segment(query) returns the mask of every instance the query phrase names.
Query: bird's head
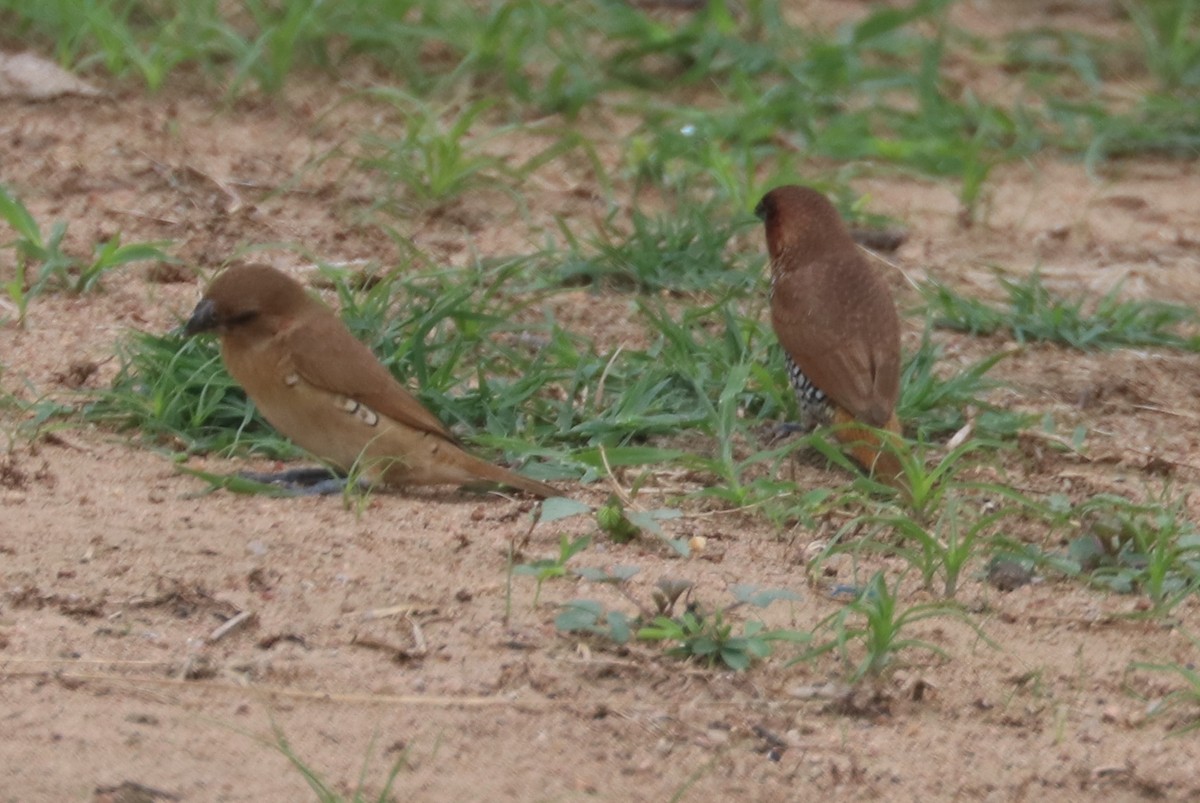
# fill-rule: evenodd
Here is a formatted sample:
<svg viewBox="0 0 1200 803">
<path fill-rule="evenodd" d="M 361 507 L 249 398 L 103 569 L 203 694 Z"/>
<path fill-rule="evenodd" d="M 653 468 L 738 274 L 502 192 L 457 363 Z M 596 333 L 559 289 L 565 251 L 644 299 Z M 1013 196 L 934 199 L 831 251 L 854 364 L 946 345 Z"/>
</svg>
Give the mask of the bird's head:
<svg viewBox="0 0 1200 803">
<path fill-rule="evenodd" d="M 304 309 L 313 302 L 301 285 L 285 274 L 269 266 L 254 264 L 239 264 L 227 268 L 212 282 L 195 308 L 185 327 L 185 333 L 189 336 L 212 331 L 222 334 L 235 330 L 269 326 Z"/>
<path fill-rule="evenodd" d="M 773 189 L 764 195 L 755 208 L 755 215 L 764 222 L 769 253 L 773 260 L 785 252 L 793 252 L 805 257 L 816 257 L 831 248 L 841 247 L 849 237 L 839 213 L 827 197 L 815 189 L 797 185 L 785 185 Z"/>
</svg>

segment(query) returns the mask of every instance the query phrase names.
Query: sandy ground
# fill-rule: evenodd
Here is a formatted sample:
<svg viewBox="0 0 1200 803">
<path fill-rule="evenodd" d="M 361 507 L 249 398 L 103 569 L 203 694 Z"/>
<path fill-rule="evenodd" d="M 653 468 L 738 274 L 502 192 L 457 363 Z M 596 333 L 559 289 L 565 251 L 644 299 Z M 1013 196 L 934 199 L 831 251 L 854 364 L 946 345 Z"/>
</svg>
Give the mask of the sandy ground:
<svg viewBox="0 0 1200 803">
<path fill-rule="evenodd" d="M 971 575 L 959 595 L 995 646 L 953 620 L 925 621 L 913 631 L 948 652 L 949 661 L 919 653 L 876 685 L 845 693 L 834 660 L 785 667 L 785 652 L 740 675 L 680 662 L 646 646 L 617 647 L 555 632 L 555 604 L 586 595 L 620 607 L 621 598 L 565 580 L 547 583 L 535 609 L 533 581 L 517 576 L 506 616 L 508 552 L 514 543 L 524 561 L 553 554 L 561 534 L 591 532 L 582 520 L 529 529 L 532 502 L 456 491 L 380 494 L 357 516 L 337 498 L 274 499 L 211 494 L 133 436 L 79 424 L 30 437 L 29 415 L 0 411 L 0 430 L 10 441 L 0 475 L 0 801 L 282 801 L 307 799 L 305 780 L 264 739 L 276 724 L 305 763 L 343 793 L 352 790 L 366 760 L 366 789 L 377 792 L 392 762 L 406 760 L 394 786 L 398 800 L 893 800 L 1196 799 L 1200 794 L 1200 746 L 1194 736 L 1169 737 L 1188 712 L 1149 715 L 1176 680 L 1130 668 L 1135 661 L 1194 663 L 1198 605 L 1189 599 L 1165 622 L 1122 620 L 1139 602 L 1050 577 L 1006 593 Z M 135 265 L 107 278 L 101 294 L 36 298 L 26 330 L 0 326 L 0 386 L 20 399 L 71 398 L 62 381 L 75 363 L 101 363 L 82 390 L 105 386 L 116 369 L 113 346 L 130 328 L 164 332 L 192 308 L 206 273 L 236 249 L 260 243 L 293 243 L 257 255 L 287 269 L 302 268 L 304 249 L 329 261 L 400 261 L 394 243 L 370 222 L 355 225 L 370 185 L 320 156 L 353 136 L 366 111 L 347 104 L 328 111 L 329 85 L 315 79 L 282 102 L 245 101 L 225 109 L 195 88 L 42 101 L 0 100 L 0 180 L 17 190 L 39 221 L 70 220 L 68 247 L 78 252 L 119 230 L 125 242 L 164 239 L 188 265 L 169 283 Z M 1000 298 L 993 270 L 1020 274 L 1036 264 L 1057 289 L 1164 299 L 1200 306 L 1200 212 L 1194 163 L 1131 161 L 1092 177 L 1078 164 L 1049 156 L 996 171 L 980 225 L 959 227 L 954 189 L 910 178 L 866 178 L 854 187 L 912 232 L 892 262 L 913 279 L 932 276 L 967 291 Z M 1164 466 L 1176 491 L 1194 490 L 1200 468 L 1200 356 L 1162 350 L 1088 354 L 1036 344 L 1000 364 L 1008 402 L 1089 427 L 1087 457 L 1032 446 L 1002 467 L 1014 486 L 1081 499 L 1103 490 L 1140 498 L 1162 487 Z M 801 600 L 764 611 L 767 625 L 805 630 L 840 606 L 825 584 L 854 581 L 848 563 L 811 585 L 803 561 L 820 532 L 778 530 L 751 515 L 690 515 L 669 524 L 673 535 L 707 537 L 705 553 L 681 561 L 651 542 L 599 543 L 577 559 L 579 566 L 638 565 L 637 594 L 664 577 L 687 577 L 705 605 L 721 605 L 736 582 L 794 590 Z M 405 236 L 436 258 L 461 265 L 474 253 L 520 253 L 557 214 L 594 215 L 585 166 L 566 168 L 532 198 L 525 224 L 487 198 L 410 219 Z M 581 293 L 551 300 L 560 319 L 604 339 L 621 315 Z M 1006 344 L 943 333 L 948 371 Z M 807 463 L 796 468 L 799 483 L 835 486 L 847 477 Z M 193 463 L 220 472 L 245 468 L 248 461 L 208 458 Z M 610 490 L 599 484 L 563 489 L 595 504 Z M 901 304 L 916 301 L 899 270 L 891 273 Z M 244 611 L 247 623 L 214 640 L 214 630 Z M 913 582 L 906 605 L 930 599 Z M 910 318 L 905 343 L 920 338 Z"/>
</svg>

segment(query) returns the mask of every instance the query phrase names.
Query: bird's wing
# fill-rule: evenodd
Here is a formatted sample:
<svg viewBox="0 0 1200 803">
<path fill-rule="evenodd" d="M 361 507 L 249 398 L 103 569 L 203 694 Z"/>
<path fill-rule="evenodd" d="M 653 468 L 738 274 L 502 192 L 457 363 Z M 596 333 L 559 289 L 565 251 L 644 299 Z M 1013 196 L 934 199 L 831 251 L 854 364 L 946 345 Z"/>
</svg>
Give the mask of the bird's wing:
<svg viewBox="0 0 1200 803">
<path fill-rule="evenodd" d="M 887 338 L 872 336 L 887 328 L 881 321 L 869 320 L 866 315 L 878 305 L 863 302 L 862 294 L 876 290 L 869 281 L 857 287 L 848 287 L 843 281 L 826 289 L 819 284 L 806 284 L 803 275 L 792 273 L 780 277 L 774 289 L 773 323 L 781 345 L 812 383 L 857 420 L 878 427 L 885 425 L 895 405 L 898 386 Z"/>
<path fill-rule="evenodd" d="M 290 356 L 295 369 L 306 382 L 318 388 L 350 398 L 403 425 L 453 440 L 453 436 L 439 420 L 422 405 L 420 401 L 402 386 L 378 360 L 368 347 L 356 339 L 332 313 L 304 317 L 279 333 L 279 337 Z"/>
</svg>

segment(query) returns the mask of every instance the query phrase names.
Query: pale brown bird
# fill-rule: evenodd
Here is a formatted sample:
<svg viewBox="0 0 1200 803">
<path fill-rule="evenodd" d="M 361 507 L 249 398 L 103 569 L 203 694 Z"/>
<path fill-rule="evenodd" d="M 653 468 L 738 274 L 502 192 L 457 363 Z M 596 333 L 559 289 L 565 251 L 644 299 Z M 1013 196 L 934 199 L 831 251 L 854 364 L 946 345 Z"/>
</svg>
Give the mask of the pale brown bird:
<svg viewBox="0 0 1200 803">
<path fill-rule="evenodd" d="M 323 461 L 346 473 L 359 466 L 369 479 L 394 485 L 459 484 L 486 481 L 506 485 L 544 498 L 559 495 L 555 488 L 477 458 L 465 452 L 442 423 L 393 377 L 366 346 L 355 338 L 331 309 L 307 293 L 303 286 L 277 269 L 261 265 L 238 265 L 227 268 L 211 283 L 185 327 L 188 336 L 213 330 L 220 336 L 221 352 L 230 375 L 241 384 L 266 419 L 285 436 Z"/>
<path fill-rule="evenodd" d="M 869 425 L 898 435 L 902 431 L 895 413 L 900 381 L 900 326 L 895 304 L 888 287 L 860 254 L 837 210 L 823 194 L 806 186 L 786 185 L 769 191 L 756 207 L 755 214 L 764 221 L 770 262 L 772 325 L 787 356 L 787 369 L 801 409 L 802 427 L 809 430 L 818 425 L 835 425 L 834 434 L 856 461 L 878 477 L 893 482 L 903 471 L 893 450 L 885 448 L 880 435 L 853 423 Z"/>
</svg>

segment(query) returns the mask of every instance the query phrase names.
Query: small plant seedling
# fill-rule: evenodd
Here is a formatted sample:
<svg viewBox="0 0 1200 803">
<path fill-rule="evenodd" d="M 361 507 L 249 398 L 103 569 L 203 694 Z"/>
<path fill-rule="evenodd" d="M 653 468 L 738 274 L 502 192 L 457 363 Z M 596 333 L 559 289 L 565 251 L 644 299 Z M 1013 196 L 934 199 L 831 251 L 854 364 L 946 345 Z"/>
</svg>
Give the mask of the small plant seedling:
<svg viewBox="0 0 1200 803">
<path fill-rule="evenodd" d="M 373 134 L 363 137 L 362 152 L 355 160 L 359 166 L 380 176 L 386 188 L 386 203 L 415 202 L 429 206 L 447 203 L 472 189 L 484 187 L 497 188 L 515 195 L 514 187 L 540 167 L 569 151 L 580 149 L 601 169 L 587 141 L 572 132 L 556 132 L 555 141 L 516 166 L 482 148 L 486 141 L 502 137 L 514 129 L 510 126 L 475 125 L 497 104 L 491 99 L 476 100 L 460 110 L 444 111 L 399 89 L 379 88 L 370 93 L 373 98 L 393 104 L 404 123 L 404 133 L 396 138 Z M 487 135 L 471 137 L 472 129 L 487 128 Z"/>
<path fill-rule="evenodd" d="M 1034 270 L 1024 278 L 1014 280 L 1000 277 L 999 281 L 1008 296 L 1008 309 L 960 295 L 944 285 L 933 283 L 924 286 L 923 293 L 936 326 L 983 335 L 1006 328 L 1018 342 L 1056 342 L 1081 350 L 1145 346 L 1175 347 L 1191 351 L 1197 350 L 1197 339 L 1180 334 L 1177 329 L 1180 325 L 1197 321 L 1196 311 L 1185 305 L 1156 301 L 1119 299 L 1121 287 L 1117 286 L 1093 303 L 1084 296 L 1069 300 L 1058 297 L 1046 287 L 1038 271 Z"/>
<path fill-rule="evenodd" d="M 86 293 L 100 288 L 100 281 L 107 272 L 123 265 L 141 261 L 171 261 L 161 248 L 169 244 L 164 241 L 158 242 L 136 243 L 122 246 L 119 232 L 108 240 L 95 246 L 92 263 L 88 264 L 82 263 L 76 266 L 77 274 L 72 282 L 64 277 L 63 282 L 72 293 Z"/>
<path fill-rule="evenodd" d="M 356 518 L 361 518 L 369 506 L 372 494 L 383 482 L 382 478 L 388 464 L 394 461 L 390 458 L 368 458 L 364 449 L 341 482 L 341 492 L 343 508 L 354 512 Z M 334 478 L 333 482 L 335 488 L 338 481 Z"/>
<path fill-rule="evenodd" d="M 1192 710 L 1187 723 L 1173 731 L 1173 735 L 1179 735 L 1200 729 L 1200 671 L 1192 664 L 1183 665 L 1176 663 L 1147 663 L 1140 662 L 1132 664 L 1132 668 L 1177 675 L 1185 682 L 1183 688 L 1172 691 L 1155 707 L 1159 713 L 1174 707 L 1187 706 Z M 1188 635 L 1194 646 L 1200 647 L 1195 637 Z"/>
<path fill-rule="evenodd" d="M 397 90 L 376 90 L 376 97 L 392 100 L 404 113 L 406 128 L 404 134 L 397 138 L 367 137 L 364 142 L 365 155 L 360 158 L 362 167 L 380 173 L 391 188 L 400 187 L 405 195 L 415 200 L 431 204 L 446 201 L 473 187 L 500 183 L 507 170 L 503 162 L 495 157 L 481 153 L 472 153 L 466 138 L 476 120 L 493 104 L 486 100 L 472 104 L 446 125 L 436 110 Z"/>
<path fill-rule="evenodd" d="M 627 543 L 637 537 L 641 531 L 624 513 L 624 508 L 619 498 L 614 494 L 609 496 L 608 500 L 596 510 L 596 522 L 601 531 L 608 535 L 613 542 L 620 544 Z"/>
<path fill-rule="evenodd" d="M 17 324 L 24 327 L 29 301 L 47 289 L 63 289 L 76 293 L 84 293 L 99 288 L 101 277 L 108 271 L 128 263 L 146 260 L 165 260 L 169 259 L 159 248 L 166 243 L 139 243 L 121 246 L 119 234 L 96 246 L 91 263 L 82 262 L 63 252 L 63 243 L 67 230 L 67 222 L 58 220 L 44 236 L 40 227 L 23 203 L 0 184 L 0 217 L 17 233 L 17 238 L 7 245 L 14 247 L 16 256 L 14 277 L 2 287 L 17 310 Z"/>
<path fill-rule="evenodd" d="M 660 616 L 637 631 L 638 640 L 676 643 L 666 651 L 668 655 L 701 661 L 711 669 L 719 662 L 732 669 L 740 671 L 749 667 L 753 660 L 763 658 L 771 654 L 768 639 L 764 636 L 761 622 L 746 622 L 740 636 L 733 635 L 733 625 L 725 622 L 724 613 L 720 610 L 707 617 L 693 610 L 688 610 L 675 617 Z"/>
<path fill-rule="evenodd" d="M 3 287 L 18 311 L 17 324 L 24 327 L 29 301 L 41 291 L 50 277 L 63 274 L 75 261 L 61 251 L 62 240 L 66 233 L 66 222 L 58 222 L 53 226 L 49 236 L 44 237 L 39 226 L 24 204 L 0 184 L 0 215 L 17 234 L 17 239 L 7 245 L 14 246 L 16 259 L 14 277 Z M 36 277 L 30 278 L 30 267 L 35 264 L 40 265 L 40 270 Z"/>
<path fill-rule="evenodd" d="M 548 523 L 591 513 L 593 509 L 585 503 L 566 497 L 553 497 L 543 501 L 536 514 L 538 523 Z"/>
<path fill-rule="evenodd" d="M 651 533 L 663 541 L 682 557 L 687 557 L 691 551 L 688 544 L 681 539 L 668 537 L 659 522 L 683 516 L 679 509 L 663 508 L 647 511 L 626 509 L 616 494 L 610 496 L 606 503 L 596 510 L 596 519 L 598 527 L 616 543 L 622 544 L 631 541 L 645 531 Z"/>
<path fill-rule="evenodd" d="M 1068 555 L 1093 583 L 1122 593 L 1141 592 L 1149 598 L 1151 605 L 1147 615 L 1156 617 L 1166 615 L 1200 587 L 1200 533 L 1186 517 L 1185 499 L 1169 499 L 1169 492 L 1164 492 L 1163 498 L 1155 505 L 1139 505 L 1117 497 L 1105 496 L 1095 497 L 1077 509 L 1083 533 L 1068 545 Z"/>
<path fill-rule="evenodd" d="M 956 595 L 959 583 L 968 565 L 986 544 L 981 537 L 997 524 L 1014 513 L 1015 509 L 1004 508 L 975 518 L 967 511 L 968 503 L 956 496 L 948 498 L 932 525 L 926 519 L 901 515 L 875 515 L 859 517 L 856 522 L 874 524 L 894 531 L 894 539 L 865 538 L 852 544 L 838 545 L 830 551 L 864 549 L 899 556 L 920 573 L 926 589 L 933 590 L 934 580 L 940 575 L 943 581 L 941 594 L 949 600 Z"/>
<path fill-rule="evenodd" d="M 561 632 L 587 632 L 610 640 L 619 645 L 627 643 L 633 634 L 634 619 L 623 612 L 615 610 L 607 610 L 601 603 L 586 599 L 576 599 L 564 604 L 560 613 L 555 619 L 555 628 Z"/>
<path fill-rule="evenodd" d="M 1172 672 L 1180 676 L 1186 683 L 1185 687 L 1171 693 L 1169 700 L 1170 704 L 1189 704 L 1198 710 L 1194 712 L 1189 723 L 1172 732 L 1177 735 L 1200 729 L 1200 672 L 1191 667 L 1175 664 L 1170 665 L 1138 665 L 1143 668 L 1166 672 Z"/>
<path fill-rule="evenodd" d="M 790 663 L 810 660 L 823 654 L 836 650 L 849 670 L 849 680 L 855 684 L 867 677 L 876 677 L 896 665 L 898 653 L 914 649 L 924 650 L 943 658 L 948 657 L 944 650 L 932 643 L 903 635 L 905 630 L 915 623 L 932 618 L 951 617 L 964 622 L 987 640 L 981 629 L 956 605 L 946 602 L 921 603 L 901 610 L 895 591 L 887 584 L 882 572 L 877 572 L 853 601 L 818 624 L 813 633 L 825 630 L 832 631 L 832 637 L 812 647 Z M 857 660 L 851 652 L 861 653 Z"/>
<path fill-rule="evenodd" d="M 768 631 L 760 621 L 744 622 L 739 633 L 728 619 L 729 612 L 745 604 L 763 608 L 775 601 L 799 599 L 794 593 L 786 590 L 762 590 L 752 586 L 734 586 L 735 602 L 710 614 L 703 613 L 698 604 L 690 601 L 692 585 L 689 581 L 661 579 L 652 594 L 653 608 L 640 603 L 623 586 L 630 572 L 579 572 L 584 579 L 613 584 L 639 608 L 639 614 L 635 616 L 608 609 L 593 600 L 577 599 L 567 603 L 555 621 L 556 628 L 563 632 L 588 632 L 622 644 L 635 637 L 638 641 L 670 644 L 668 655 L 698 660 L 713 668 L 719 663 L 737 671 L 747 669 L 754 661 L 769 656 L 771 641 L 808 642 L 808 634 L 785 630 Z M 686 600 L 683 613 L 674 613 L 680 600 Z"/>
<path fill-rule="evenodd" d="M 728 287 L 744 289 L 757 280 L 751 271 L 730 269 L 727 251 L 738 227 L 717 209 L 682 203 L 678 210 L 653 218 L 636 209 L 630 215 L 631 232 L 625 233 L 615 220 L 616 210 L 604 221 L 598 234 L 583 245 L 562 222 L 561 230 L 572 251 L 558 272 L 562 282 L 569 285 L 583 282 L 645 292 L 668 290 L 683 292 L 712 291 Z"/>
<path fill-rule="evenodd" d="M 560 538 L 558 557 L 542 559 L 529 564 L 516 565 L 513 569 L 514 574 L 533 576 L 537 584 L 533 604 L 533 608 L 538 606 L 543 583 L 549 579 L 565 576 L 567 572 L 566 564 L 572 557 L 591 546 L 591 536 L 585 535 L 573 540 L 564 533 Z"/>
<path fill-rule="evenodd" d="M 1197 33 L 1197 16 L 1200 12 L 1194 0 L 1174 0 L 1170 2 L 1138 2 L 1126 0 L 1122 5 L 1136 28 L 1142 43 L 1146 64 L 1164 91 L 1195 88 L 1200 85 L 1200 37 Z"/>
<path fill-rule="evenodd" d="M 1032 421 L 1033 416 L 1002 408 L 987 402 L 988 393 L 1003 384 L 986 376 L 1001 360 L 1014 352 L 1000 351 L 943 377 L 936 370 L 941 359 L 941 348 L 932 341 L 931 326 L 927 321 L 919 348 L 904 363 L 901 380 L 901 395 L 897 405 L 897 416 L 914 430 L 918 439 L 934 438 L 956 432 L 967 423 L 965 410 L 972 408 L 979 411 L 972 422 L 977 437 L 998 440 L 1012 437 Z"/>
<path fill-rule="evenodd" d="M 318 803 L 388 803 L 394 800 L 392 789 L 399 775 L 410 766 L 410 746 L 402 750 L 391 766 L 378 794 L 368 797 L 366 779 L 377 740 L 372 737 L 355 787 L 348 797 L 337 792 L 334 787 L 296 753 L 280 726 L 272 719 L 273 738 L 245 733 L 260 743 L 277 751 L 304 779 L 314 794 Z"/>
<path fill-rule="evenodd" d="M 904 482 L 907 493 L 905 499 L 907 508 L 911 511 L 912 518 L 920 522 L 930 522 L 941 509 L 948 494 L 958 483 L 954 477 L 964 467 L 962 463 L 964 457 L 985 444 L 977 440 L 969 440 L 944 454 L 931 468 L 925 460 L 925 448 L 918 443 L 913 449 L 901 451 L 897 455 L 904 472 Z"/>
<path fill-rule="evenodd" d="M 770 642 L 779 641 L 802 643 L 809 641 L 809 634 L 786 630 L 766 631 L 762 622 L 753 620 L 743 623 L 740 634 L 735 634 L 733 625 L 728 622 L 728 614 L 740 606 L 748 604 L 762 609 L 776 601 L 799 599 L 795 592 L 775 589 L 762 590 L 750 585 L 738 585 L 731 589 L 736 602 L 706 616 L 696 604 L 688 604 L 683 614 L 673 615 L 673 609 L 683 589 L 677 586 L 665 587 L 660 583 L 661 596 L 655 597 L 660 611 L 649 623 L 638 630 L 638 640 L 674 643 L 667 653 L 682 658 L 699 660 L 711 668 L 719 662 L 729 668 L 740 671 L 748 668 L 754 660 L 767 657 L 771 651 Z"/>
</svg>

